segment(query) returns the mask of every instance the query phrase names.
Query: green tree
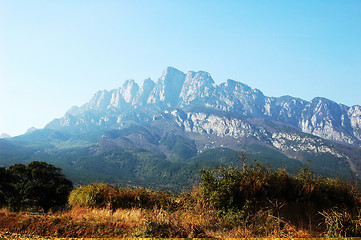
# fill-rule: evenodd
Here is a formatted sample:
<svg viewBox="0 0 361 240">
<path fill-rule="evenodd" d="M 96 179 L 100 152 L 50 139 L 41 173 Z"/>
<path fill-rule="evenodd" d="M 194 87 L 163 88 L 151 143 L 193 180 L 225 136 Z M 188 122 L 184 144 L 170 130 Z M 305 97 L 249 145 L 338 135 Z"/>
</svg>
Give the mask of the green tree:
<svg viewBox="0 0 361 240">
<path fill-rule="evenodd" d="M 6 206 L 8 201 L 9 196 L 11 196 L 13 192 L 13 189 L 10 183 L 11 183 L 11 176 L 6 169 L 7 168 L 0 167 L 0 206 Z"/>
<path fill-rule="evenodd" d="M 73 187 L 72 182 L 65 177 L 61 172 L 61 169 L 47 163 L 34 161 L 27 165 L 20 164 L 16 164 L 9 167 L 8 171 L 12 178 L 11 184 L 14 190 L 14 194 L 9 199 L 9 206 L 15 210 L 26 207 L 41 207 L 46 213 L 51 208 L 56 209 L 65 205 L 69 194 Z"/>
</svg>

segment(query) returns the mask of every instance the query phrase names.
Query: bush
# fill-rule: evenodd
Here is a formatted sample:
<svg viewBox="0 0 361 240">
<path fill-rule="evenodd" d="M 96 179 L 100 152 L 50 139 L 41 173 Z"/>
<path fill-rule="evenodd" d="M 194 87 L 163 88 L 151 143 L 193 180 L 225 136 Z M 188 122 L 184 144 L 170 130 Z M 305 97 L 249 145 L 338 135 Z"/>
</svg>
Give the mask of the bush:
<svg viewBox="0 0 361 240">
<path fill-rule="evenodd" d="M 69 196 L 68 203 L 72 206 L 86 207 L 93 208 L 108 208 L 112 209 L 116 207 L 119 195 L 119 190 L 117 187 L 113 187 L 105 184 L 91 184 L 93 185 L 81 186 L 75 189 L 71 192 Z"/>
<path fill-rule="evenodd" d="M 8 204 L 8 199 L 12 194 L 13 196 L 13 188 L 11 185 L 12 176 L 9 173 L 6 168 L 0 167 L 0 207 L 6 207 Z"/>
<path fill-rule="evenodd" d="M 67 199 L 70 191 L 71 191 L 73 186 L 71 181 L 66 178 L 61 172 L 61 169 L 47 163 L 34 161 L 25 166 L 22 164 L 16 164 L 11 166 L 6 170 L 1 168 L 0 175 L 0 196 L 0 200 L 13 210 L 15 211 L 26 208 L 42 208 L 46 213 L 50 208 L 57 209 L 62 207 L 67 203 Z M 5 202 L 3 197 L 1 197 L 1 192 L 5 193 Z"/>
<path fill-rule="evenodd" d="M 130 208 L 134 207 L 143 208 L 151 208 L 155 206 L 165 206 L 169 209 L 172 205 L 171 197 L 167 193 L 163 192 L 154 192 L 150 190 L 143 188 L 125 188 L 121 189 L 103 183 L 101 184 L 94 184 L 83 186 L 77 188 L 71 192 L 68 201 L 71 206 L 85 207 L 92 208 L 106 208 L 114 210 L 120 208 Z"/>
<path fill-rule="evenodd" d="M 360 204 L 357 191 L 350 183 L 343 182 L 338 179 L 332 179 L 314 176 L 307 166 L 303 167 L 296 176 L 291 176 L 283 169 L 274 170 L 268 167 L 264 167 L 257 163 L 250 165 L 244 164 L 243 168 L 235 167 L 220 167 L 212 171 L 202 170 L 201 185 L 204 201 L 215 209 L 225 213 L 232 211 L 246 211 L 243 215 L 255 214 L 261 210 L 271 210 L 273 214 L 286 219 L 292 221 L 297 225 L 303 222 L 309 223 L 322 220 L 322 216 L 319 213 L 335 207 L 348 212 L 356 211 Z"/>
</svg>

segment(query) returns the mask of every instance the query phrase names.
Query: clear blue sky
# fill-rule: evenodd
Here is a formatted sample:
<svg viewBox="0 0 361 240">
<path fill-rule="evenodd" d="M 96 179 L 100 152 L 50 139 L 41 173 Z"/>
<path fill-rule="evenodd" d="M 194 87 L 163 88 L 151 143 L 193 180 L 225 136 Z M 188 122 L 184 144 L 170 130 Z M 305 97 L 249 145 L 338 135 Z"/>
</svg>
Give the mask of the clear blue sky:
<svg viewBox="0 0 361 240">
<path fill-rule="evenodd" d="M 118 1 L 66 0 L 51 1 L 47 0 L 0 0 L 0 134 L 4 132 L 13 136 L 24 132 L 32 126 L 40 128 L 53 119 L 62 116 L 72 105 L 81 105 L 88 101 L 97 90 L 118 88 L 129 78 L 139 83 L 150 76 L 155 82 L 167 66 L 173 66 L 185 72 L 203 70 L 209 72 L 218 84 L 230 78 L 260 89 L 267 96 L 291 95 L 308 101 L 317 96 L 325 97 L 349 106 L 361 104 L 361 1 L 306 0 L 302 1 L 271 1 L 171 0 Z"/>
</svg>

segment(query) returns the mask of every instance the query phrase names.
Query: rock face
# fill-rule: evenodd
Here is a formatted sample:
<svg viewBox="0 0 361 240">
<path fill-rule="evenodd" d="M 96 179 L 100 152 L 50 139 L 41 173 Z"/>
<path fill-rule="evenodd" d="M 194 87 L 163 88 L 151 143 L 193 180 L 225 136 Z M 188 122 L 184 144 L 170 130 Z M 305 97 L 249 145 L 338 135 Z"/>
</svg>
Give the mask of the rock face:
<svg viewBox="0 0 361 240">
<path fill-rule="evenodd" d="M 311 102 L 289 96 L 285 96 L 277 98 L 264 96 L 260 90 L 254 89 L 242 83 L 230 79 L 217 86 L 209 73 L 201 71 L 197 72 L 190 71 L 186 74 L 172 67 L 168 67 L 155 84 L 151 79 L 146 79 L 140 86 L 132 80 L 127 80 L 121 88 L 109 91 L 104 90 L 97 92 L 89 102 L 80 107 L 72 107 L 63 118 L 54 120 L 46 126 L 55 130 L 65 130 L 69 132 L 83 132 L 101 128 L 122 128 L 126 122 L 131 121 L 138 124 L 150 122 L 166 111 L 171 112 L 177 109 L 182 109 L 185 119 L 177 122 L 187 131 L 235 137 L 250 134 L 257 135 L 248 125 L 237 121 L 242 118 L 255 119 L 265 119 L 287 124 L 302 132 L 311 134 L 329 140 L 361 147 L 361 106 L 348 107 L 324 98 L 314 98 Z M 215 111 L 219 115 L 232 115 L 234 120 L 228 120 L 211 117 Z M 271 134 L 265 138 L 271 139 L 277 136 Z"/>
<path fill-rule="evenodd" d="M 180 93 L 180 100 L 178 104 L 180 107 L 191 106 L 205 105 L 211 102 L 211 98 L 217 86 L 215 84 L 209 73 L 203 72 L 188 72 L 185 79 L 182 89 Z"/>
<path fill-rule="evenodd" d="M 140 87 L 140 88 L 135 97 L 132 104 L 136 106 L 142 106 L 147 104 L 147 101 L 151 91 L 154 89 L 155 83 L 149 78 L 145 80 L 144 80 Z"/>
<path fill-rule="evenodd" d="M 177 69 L 170 67 L 168 67 L 163 73 L 161 77 L 150 94 L 148 98 L 147 103 L 152 104 L 157 104 L 163 107 L 167 106 L 168 107 L 173 107 L 177 106 L 179 100 L 179 96 L 185 79 L 185 74 Z"/>
<path fill-rule="evenodd" d="M 315 137 L 309 134 L 303 134 L 295 128 L 290 128 L 283 124 L 278 125 L 270 124 L 270 122 L 260 120 L 256 121 L 252 119 L 242 119 L 232 116 L 226 116 L 217 114 L 198 112 L 188 112 L 186 113 L 181 110 L 175 110 L 170 113 L 174 118 L 176 123 L 187 132 L 191 132 L 203 135 L 212 134 L 221 137 L 229 136 L 236 140 L 241 139 L 247 139 L 247 141 L 260 142 L 271 146 L 283 152 L 287 152 L 292 155 L 298 152 L 307 152 L 313 154 L 324 153 L 328 153 L 338 158 L 347 157 L 340 151 L 335 150 L 332 143 L 328 142 L 321 138 Z"/>
</svg>

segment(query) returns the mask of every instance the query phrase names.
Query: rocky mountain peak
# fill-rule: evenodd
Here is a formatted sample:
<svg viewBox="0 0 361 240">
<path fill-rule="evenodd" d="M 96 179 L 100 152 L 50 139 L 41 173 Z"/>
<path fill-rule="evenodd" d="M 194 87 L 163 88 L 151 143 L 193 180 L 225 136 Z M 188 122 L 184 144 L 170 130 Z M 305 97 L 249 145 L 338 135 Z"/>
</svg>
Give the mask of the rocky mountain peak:
<svg viewBox="0 0 361 240">
<path fill-rule="evenodd" d="M 134 99 L 133 100 L 133 105 L 145 105 L 149 96 L 151 91 L 154 89 L 155 84 L 150 78 L 146 78 L 142 83 Z"/>
<path fill-rule="evenodd" d="M 119 111 L 123 110 L 128 107 L 129 103 L 131 103 L 135 97 L 139 89 L 139 87 L 137 83 L 136 84 L 134 80 L 129 80 L 125 81 L 122 87 L 117 89 L 114 91 L 112 91 L 110 102 L 107 108 L 110 109 L 114 109 Z"/>
<path fill-rule="evenodd" d="M 165 79 L 169 79 L 175 76 L 180 75 L 186 75 L 183 72 L 173 67 L 169 66 L 162 72 L 161 78 L 160 76 L 160 79 L 164 81 Z"/>
<path fill-rule="evenodd" d="M 142 89 L 151 87 L 154 87 L 155 83 L 154 82 L 151 78 L 148 78 L 146 79 L 142 82 L 141 87 Z"/>
<path fill-rule="evenodd" d="M 216 88 L 214 81 L 209 73 L 201 71 L 197 72 L 191 71 L 187 73 L 180 95 L 180 106 L 199 104 L 202 102 L 205 103 L 211 96 Z"/>
<path fill-rule="evenodd" d="M 263 93 L 257 89 L 253 89 L 249 86 L 245 84 L 231 79 L 226 79 L 228 80 L 224 83 L 220 85 L 220 86 L 228 92 L 233 94 L 233 93 L 241 95 L 249 96 L 253 94 L 259 94 L 263 95 Z"/>
<path fill-rule="evenodd" d="M 137 83 L 133 80 L 127 80 L 123 85 L 120 91 L 122 96 L 125 101 L 125 102 L 130 103 L 136 95 L 139 89 L 139 87 Z"/>
<path fill-rule="evenodd" d="M 229 79 L 224 83 L 216 85 L 210 74 L 203 71 L 190 71 L 186 74 L 172 67 L 167 67 L 156 83 L 149 79 L 144 80 L 140 87 L 134 80 L 127 80 L 122 87 L 109 92 L 105 90 L 97 92 L 91 100 L 80 108 L 75 107 L 69 110 L 65 117 L 48 125 L 54 129 L 75 126 L 82 131 L 91 127 L 105 126 L 118 128 L 123 126 L 121 121 L 138 121 L 149 122 L 164 111 L 171 111 L 176 108 L 187 109 L 205 109 L 209 112 L 221 112 L 241 117 L 265 119 L 288 124 L 300 130 L 329 140 L 361 146 L 361 106 L 348 107 L 334 102 L 328 99 L 317 97 L 309 102 L 301 99 L 288 96 L 278 97 L 267 97 L 259 90 L 237 81 Z"/>
<path fill-rule="evenodd" d="M 159 103 L 166 106 L 173 106 L 177 105 L 182 87 L 185 80 L 186 75 L 182 72 L 172 67 L 167 67 L 158 81 L 155 87 L 150 94 L 147 102 L 152 104 Z"/>
<path fill-rule="evenodd" d="M 101 90 L 103 91 L 98 91 L 86 105 L 84 110 L 101 110 L 106 109 L 107 105 L 108 106 L 111 95 L 107 90 Z M 75 112 L 77 108 L 73 108 L 73 112 Z"/>
<path fill-rule="evenodd" d="M 77 106 L 72 106 L 66 113 L 66 115 L 73 115 L 73 116 L 81 114 L 81 108 Z"/>
<path fill-rule="evenodd" d="M 186 76 L 185 82 L 194 81 L 196 81 L 208 84 L 214 84 L 214 81 L 209 73 L 204 71 L 200 71 L 196 72 L 192 71 L 189 71 Z"/>
</svg>

